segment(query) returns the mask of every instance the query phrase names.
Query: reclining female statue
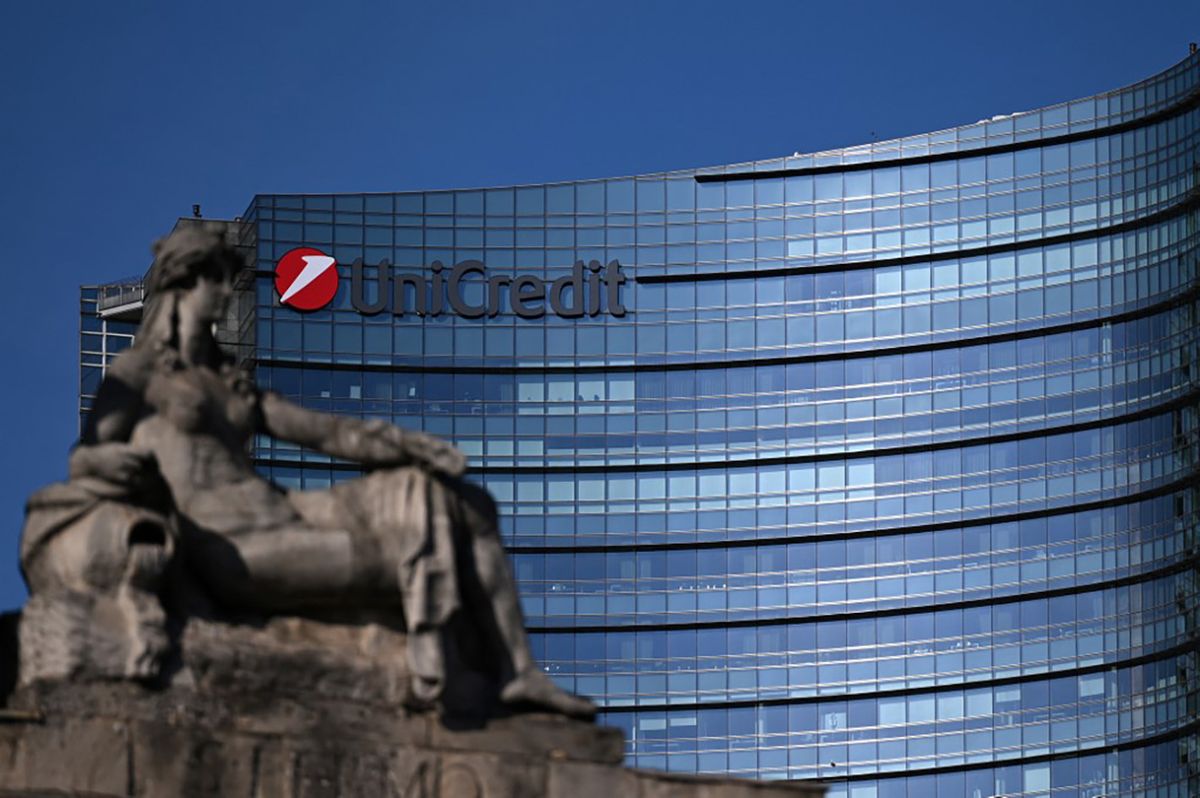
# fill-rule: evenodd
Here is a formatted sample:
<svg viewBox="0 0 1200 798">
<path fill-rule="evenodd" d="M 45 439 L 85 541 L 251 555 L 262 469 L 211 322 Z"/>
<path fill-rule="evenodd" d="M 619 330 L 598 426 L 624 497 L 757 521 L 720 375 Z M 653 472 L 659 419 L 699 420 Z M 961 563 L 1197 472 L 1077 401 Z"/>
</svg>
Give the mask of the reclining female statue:
<svg viewBox="0 0 1200 798">
<path fill-rule="evenodd" d="M 495 504 L 485 490 L 463 480 L 465 455 L 443 440 L 378 421 L 367 421 L 305 409 L 270 391 L 261 391 L 219 348 L 212 329 L 224 315 L 242 259 L 217 233 L 185 226 L 158 243 L 149 281 L 147 307 L 133 346 L 111 363 L 71 463 L 72 478 L 99 477 L 111 483 L 134 484 L 160 470 L 184 527 L 178 549 L 216 603 L 235 610 L 283 614 L 319 608 L 372 607 L 400 598 L 407 627 L 411 694 L 418 703 L 429 704 L 440 696 L 448 675 L 444 633 L 453 614 L 463 611 L 480 630 L 499 677 L 501 701 L 513 705 L 530 705 L 575 716 L 593 716 L 593 704 L 559 689 L 537 665 L 530 652 L 514 582 L 498 533 Z M 248 454 L 248 443 L 257 432 L 363 465 L 370 473 L 326 490 L 286 491 L 257 474 Z"/>
</svg>

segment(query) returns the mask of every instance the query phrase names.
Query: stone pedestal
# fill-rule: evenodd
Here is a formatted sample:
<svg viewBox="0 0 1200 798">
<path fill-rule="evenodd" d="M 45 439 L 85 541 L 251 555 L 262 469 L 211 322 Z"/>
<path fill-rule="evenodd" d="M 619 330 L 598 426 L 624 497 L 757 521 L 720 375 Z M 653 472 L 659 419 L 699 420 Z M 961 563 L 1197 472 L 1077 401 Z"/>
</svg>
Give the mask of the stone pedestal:
<svg viewBox="0 0 1200 798">
<path fill-rule="evenodd" d="M 790 798 L 823 795 L 823 788 L 671 775 L 622 768 L 623 740 L 618 730 L 547 715 L 519 715 L 459 725 L 428 714 L 408 714 L 372 704 L 264 693 L 201 694 L 184 688 L 156 691 L 126 683 L 105 684 L 39 686 L 20 690 L 0 717 L 0 797 L 30 796 L 232 798 L 331 798 L 335 796 L 375 796 L 394 798 Z"/>
<path fill-rule="evenodd" d="M 184 661 L 169 686 L 147 687 L 126 681 L 38 682 L 19 687 L 0 710 L 0 797 L 35 796 L 185 798 L 330 798 L 336 796 L 414 798 L 792 798 L 823 795 L 822 787 L 670 775 L 622 768 L 623 740 L 619 730 L 545 714 L 517 714 L 483 719 L 496 707 L 481 707 L 476 719 L 453 720 L 404 709 L 402 691 L 402 636 L 372 624 L 355 628 L 289 619 L 251 630 L 193 623 L 184 635 Z"/>
</svg>

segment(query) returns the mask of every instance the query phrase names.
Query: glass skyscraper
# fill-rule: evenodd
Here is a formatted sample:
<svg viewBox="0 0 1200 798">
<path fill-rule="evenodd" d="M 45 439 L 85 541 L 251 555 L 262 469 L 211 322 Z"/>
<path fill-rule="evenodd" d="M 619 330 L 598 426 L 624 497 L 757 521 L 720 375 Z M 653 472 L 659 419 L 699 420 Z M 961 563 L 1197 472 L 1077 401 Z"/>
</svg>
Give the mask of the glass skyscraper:
<svg viewBox="0 0 1200 798">
<path fill-rule="evenodd" d="M 930 134 L 745 164 L 604 180 L 459 191 L 257 196 L 234 227 L 257 269 L 231 330 L 261 384 L 311 407 L 386 420 L 453 439 L 499 502 L 537 655 L 561 685 L 598 700 L 602 722 L 624 729 L 633 766 L 829 782 L 834 798 L 1200 795 L 1198 598 L 1198 297 L 1200 57 L 1195 54 L 1163 73 L 1123 90 Z M 300 246 L 336 259 L 340 282 L 330 306 L 304 313 L 282 304 L 276 264 Z M 356 474 L 354 466 L 262 438 L 253 453 L 263 471 L 286 488 L 320 488 Z"/>
</svg>

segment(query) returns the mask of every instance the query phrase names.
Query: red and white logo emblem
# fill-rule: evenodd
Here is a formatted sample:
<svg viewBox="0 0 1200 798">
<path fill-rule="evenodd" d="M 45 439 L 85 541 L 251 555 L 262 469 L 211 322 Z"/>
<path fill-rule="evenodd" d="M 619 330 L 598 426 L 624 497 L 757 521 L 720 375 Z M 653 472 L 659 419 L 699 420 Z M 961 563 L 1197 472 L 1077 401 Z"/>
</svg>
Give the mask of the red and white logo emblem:
<svg viewBox="0 0 1200 798">
<path fill-rule="evenodd" d="M 309 311 L 323 308 L 333 300 L 338 286 L 338 276 L 335 259 L 314 248 L 300 247 L 289 251 L 278 260 L 275 272 L 275 286 L 282 304 L 298 310 Z"/>
</svg>

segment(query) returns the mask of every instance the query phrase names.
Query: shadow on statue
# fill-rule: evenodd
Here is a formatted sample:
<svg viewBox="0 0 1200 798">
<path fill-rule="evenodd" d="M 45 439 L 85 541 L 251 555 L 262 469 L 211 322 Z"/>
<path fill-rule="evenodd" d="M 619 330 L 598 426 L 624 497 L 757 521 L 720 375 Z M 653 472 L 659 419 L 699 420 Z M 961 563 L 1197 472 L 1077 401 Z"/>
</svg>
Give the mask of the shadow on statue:
<svg viewBox="0 0 1200 798">
<path fill-rule="evenodd" d="M 8 697 L 16 685 L 18 672 L 18 631 L 19 613 L 0 613 L 0 708 L 4 707 Z"/>
</svg>

